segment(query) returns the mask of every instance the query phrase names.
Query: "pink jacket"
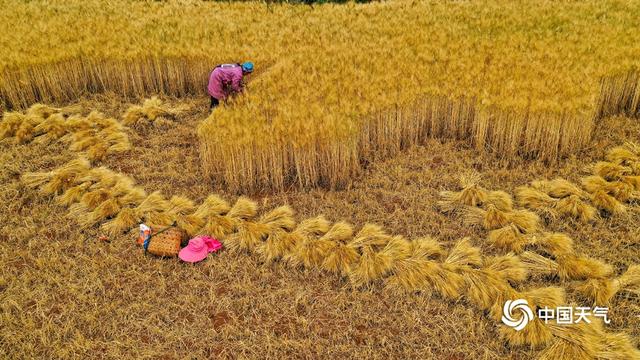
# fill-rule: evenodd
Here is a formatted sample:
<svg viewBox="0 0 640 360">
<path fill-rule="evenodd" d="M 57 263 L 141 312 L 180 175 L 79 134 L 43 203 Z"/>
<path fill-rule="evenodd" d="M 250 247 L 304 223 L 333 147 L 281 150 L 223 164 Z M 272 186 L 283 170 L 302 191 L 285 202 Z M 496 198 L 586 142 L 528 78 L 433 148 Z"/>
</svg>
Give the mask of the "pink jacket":
<svg viewBox="0 0 640 360">
<path fill-rule="evenodd" d="M 235 64 L 224 64 L 217 67 L 211 72 L 207 89 L 209 94 L 216 99 L 221 100 L 225 99 L 231 92 L 238 92 L 242 91 L 242 81 L 243 77 L 242 66 Z"/>
</svg>

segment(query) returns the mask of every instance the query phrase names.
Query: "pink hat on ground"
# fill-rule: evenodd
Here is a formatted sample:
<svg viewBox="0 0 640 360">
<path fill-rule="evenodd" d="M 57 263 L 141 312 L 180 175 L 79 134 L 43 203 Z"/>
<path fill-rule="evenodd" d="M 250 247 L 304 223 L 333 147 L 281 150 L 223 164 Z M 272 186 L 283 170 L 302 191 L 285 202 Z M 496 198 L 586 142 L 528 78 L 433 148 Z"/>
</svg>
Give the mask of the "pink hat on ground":
<svg viewBox="0 0 640 360">
<path fill-rule="evenodd" d="M 199 237 L 197 237 L 190 240 L 187 246 L 180 250 L 178 255 L 181 260 L 192 263 L 198 262 L 204 260 L 207 256 L 209 252 L 208 247 L 204 240 Z"/>
<path fill-rule="evenodd" d="M 216 239 L 209 236 L 199 236 L 196 238 L 201 238 L 205 243 L 208 249 L 208 253 L 219 251 L 222 247 L 222 243 L 220 242 Z"/>
</svg>

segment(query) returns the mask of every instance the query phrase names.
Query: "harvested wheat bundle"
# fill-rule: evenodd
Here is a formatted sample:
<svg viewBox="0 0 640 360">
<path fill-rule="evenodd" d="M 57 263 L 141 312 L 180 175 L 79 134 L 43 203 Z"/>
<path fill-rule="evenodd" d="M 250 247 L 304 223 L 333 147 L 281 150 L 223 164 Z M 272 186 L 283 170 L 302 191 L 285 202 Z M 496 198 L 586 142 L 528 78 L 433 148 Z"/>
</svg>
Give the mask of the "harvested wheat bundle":
<svg viewBox="0 0 640 360">
<path fill-rule="evenodd" d="M 118 198 L 119 203 L 124 206 L 136 206 L 142 202 L 148 196 L 146 192 L 142 188 L 138 187 L 132 187 L 128 192 L 124 193 L 120 196 Z"/>
<path fill-rule="evenodd" d="M 487 230 L 490 230 L 506 226 L 506 225 L 510 224 L 508 214 L 495 208 L 494 206 L 490 205 L 487 210 L 474 207 L 467 207 L 465 210 L 463 221 L 465 225 L 474 226 L 478 225 Z"/>
<path fill-rule="evenodd" d="M 275 253 L 269 259 L 274 260 L 280 256 L 290 265 L 294 267 L 299 267 L 303 265 L 303 261 L 298 255 L 298 247 L 303 246 L 303 243 L 316 239 L 324 235 L 330 228 L 330 222 L 322 216 L 312 218 L 303 220 L 293 231 L 279 238 L 279 242 L 274 244 L 270 249 Z M 266 257 L 266 251 L 262 255 Z"/>
<path fill-rule="evenodd" d="M 350 272 L 353 265 L 357 260 L 359 256 L 357 249 L 351 244 L 349 242 L 353 235 L 353 228 L 350 224 L 343 222 L 336 222 L 321 239 L 332 241 L 333 246 L 332 250 L 328 253 L 321 266 L 325 270 L 336 273 L 346 275 Z"/>
<path fill-rule="evenodd" d="M 428 287 L 432 289 L 443 298 L 454 300 L 459 298 L 464 294 L 465 286 L 465 281 L 462 273 L 455 272 L 445 267 L 441 264 L 436 262 L 429 262 L 425 272 L 426 272 L 427 276 Z"/>
<path fill-rule="evenodd" d="M 106 116 L 102 113 L 94 110 L 87 116 L 87 120 L 94 125 L 97 129 L 101 130 L 108 129 L 113 129 L 117 131 L 123 131 L 124 127 L 118 120 Z"/>
<path fill-rule="evenodd" d="M 371 246 L 375 248 L 380 248 L 385 246 L 392 238 L 392 236 L 388 235 L 384 229 L 381 226 L 373 224 L 365 224 L 361 229 L 349 243 L 350 246 L 357 249 L 362 248 L 366 246 Z"/>
<path fill-rule="evenodd" d="M 542 233 L 531 237 L 530 243 L 545 253 L 555 257 L 574 254 L 574 250 L 573 246 L 574 242 L 570 237 L 562 233 Z"/>
<path fill-rule="evenodd" d="M 142 223 L 142 217 L 135 207 L 142 203 L 147 197 L 146 192 L 141 188 L 134 186 L 133 180 L 128 178 L 119 180 L 112 189 L 112 195 L 116 200 L 121 209 L 116 215 L 101 225 L 102 229 L 111 236 L 115 236 L 131 229 L 137 224 Z"/>
<path fill-rule="evenodd" d="M 567 340 L 562 337 L 556 337 L 554 341 L 542 351 L 540 357 L 539 355 L 538 360 L 557 360 L 561 359 L 566 360 L 591 360 L 595 358 L 594 355 L 596 352 L 594 343 L 589 343 L 579 342 L 577 338 L 575 338 L 571 335 L 567 334 L 567 336 L 572 336 L 571 340 Z"/>
<path fill-rule="evenodd" d="M 430 275 L 429 272 L 432 268 L 430 265 L 431 261 L 416 255 L 411 255 L 405 258 L 394 260 L 390 274 L 385 280 L 385 286 L 391 289 L 410 292 L 426 290 L 428 282 L 427 280 Z"/>
<path fill-rule="evenodd" d="M 108 200 L 108 192 L 105 190 L 94 190 L 94 191 L 84 194 L 80 202 L 70 205 L 67 214 L 69 218 L 74 218 L 74 219 L 82 217 L 91 212 L 96 208 L 102 203 Z"/>
<path fill-rule="evenodd" d="M 530 275 L 538 277 L 554 276 L 558 274 L 559 268 L 559 264 L 555 261 L 531 251 L 526 251 L 518 255 L 522 262 L 527 269 Z"/>
<path fill-rule="evenodd" d="M 104 160 L 108 153 L 110 145 L 106 142 L 100 139 L 93 145 L 88 148 L 85 154 L 87 158 L 93 162 L 96 162 Z"/>
<path fill-rule="evenodd" d="M 219 196 L 214 194 L 215 195 L 209 195 L 196 210 L 195 215 L 202 218 L 206 219 L 212 215 L 218 216 L 222 216 L 226 214 L 231 208 L 229 204 L 223 199 Z"/>
<path fill-rule="evenodd" d="M 36 126 L 33 130 L 35 139 L 34 138 L 34 142 L 41 144 L 48 144 L 61 138 L 67 134 L 67 128 L 65 122 L 65 117 L 61 114 L 57 113 L 50 116 Z"/>
<path fill-rule="evenodd" d="M 483 269 L 476 269 L 466 270 L 461 273 L 464 286 L 466 290 L 464 295 L 474 305 L 481 310 L 490 310 L 498 303 L 500 299 L 507 297 L 514 292 L 513 288 L 502 278 L 502 274 L 494 270 Z"/>
<path fill-rule="evenodd" d="M 606 192 L 602 190 L 597 190 L 592 196 L 592 202 L 596 208 L 607 213 L 615 216 L 618 215 L 626 215 L 626 207 L 614 197 L 610 195 Z"/>
<path fill-rule="evenodd" d="M 484 266 L 487 271 L 495 272 L 503 279 L 512 283 L 519 283 L 525 281 L 528 277 L 529 273 L 527 268 L 518 256 L 512 253 L 507 253 L 509 254 L 492 257 L 488 257 L 484 259 Z"/>
<path fill-rule="evenodd" d="M 541 191 L 554 198 L 562 198 L 573 195 L 580 197 L 582 199 L 587 199 L 588 195 L 585 191 L 581 189 L 576 185 L 562 178 L 557 178 L 552 180 L 539 180 L 531 182 L 531 186 L 535 189 Z"/>
<path fill-rule="evenodd" d="M 269 225 L 273 229 L 280 229 L 286 231 L 290 231 L 294 229 L 296 224 L 294 217 L 294 211 L 290 207 L 285 205 L 276 208 L 261 216 L 258 222 Z"/>
<path fill-rule="evenodd" d="M 521 231 L 525 233 L 532 233 L 539 229 L 539 218 L 535 213 L 524 210 L 514 210 L 507 212 L 502 211 L 498 209 L 493 205 L 489 205 L 484 209 L 468 207 L 465 212 L 464 217 L 464 223 L 467 225 L 478 225 L 487 230 L 494 230 L 512 224 L 516 226 Z"/>
<path fill-rule="evenodd" d="M 69 149 L 76 152 L 85 151 L 93 146 L 97 144 L 101 141 L 101 138 L 96 135 L 94 130 L 84 130 L 73 134 Z"/>
<path fill-rule="evenodd" d="M 204 221 L 203 232 L 208 234 L 216 238 L 221 239 L 229 233 L 233 232 L 234 221 L 225 216 L 231 208 L 229 204 L 223 199 L 217 195 L 209 195 L 192 215 Z"/>
<path fill-rule="evenodd" d="M 298 242 L 294 250 L 295 252 L 295 257 L 292 257 L 290 261 L 293 264 L 299 263 L 301 265 L 306 268 L 316 268 L 320 267 L 328 255 L 332 251 L 334 244 L 329 240 L 319 238 L 312 236 L 307 236 L 302 238 L 302 241 Z"/>
<path fill-rule="evenodd" d="M 77 158 L 70 161 L 58 168 L 48 172 L 27 173 L 21 176 L 22 182 L 27 186 L 32 188 L 41 187 L 46 184 L 51 187 L 45 191 L 50 194 L 58 193 L 70 187 L 73 181 L 74 181 L 88 172 L 91 166 L 88 160 L 84 158 Z M 52 179 L 55 179 L 51 185 Z"/>
<path fill-rule="evenodd" d="M 281 206 L 270 211 L 260 217 L 259 222 L 267 226 L 267 232 L 264 234 L 262 243 L 258 244 L 255 250 L 258 254 L 262 256 L 265 261 L 271 261 L 281 256 L 282 252 L 281 245 L 283 242 L 283 238 L 288 236 L 295 227 L 296 223 L 294 219 L 294 211 L 288 206 Z"/>
<path fill-rule="evenodd" d="M 73 107 L 59 109 L 40 104 L 33 104 L 24 114 L 19 112 L 10 112 L 3 114 L 3 118 L 0 122 L 0 140 L 11 137 L 15 137 L 18 144 L 22 144 L 32 141 L 36 136 L 40 136 L 39 142 L 46 143 L 62 138 L 66 135 L 68 126 L 64 119 L 75 110 Z M 50 135 L 46 134 L 51 131 Z"/>
<path fill-rule="evenodd" d="M 480 249 L 472 245 L 469 238 L 463 238 L 455 243 L 455 244 L 444 261 L 444 265 L 449 268 L 458 270 L 463 269 L 468 269 L 480 266 L 482 263 L 482 258 L 480 254 Z"/>
<path fill-rule="evenodd" d="M 518 205 L 528 208 L 535 209 L 547 209 L 553 206 L 558 200 L 548 195 L 548 194 L 533 187 L 521 186 L 515 189 L 515 194 Z"/>
<path fill-rule="evenodd" d="M 442 248 L 441 244 L 433 238 L 429 237 L 424 237 L 416 239 L 408 243 L 411 248 L 407 251 L 406 247 L 407 243 L 394 237 L 385 248 L 383 251 L 387 251 L 395 258 L 401 258 L 405 255 L 410 254 L 414 254 L 430 260 L 443 260 L 447 254 L 446 250 Z"/>
<path fill-rule="evenodd" d="M 28 121 L 28 117 L 20 112 L 7 112 L 3 114 L 2 121 L 0 121 L 0 140 L 1 140 L 15 136 L 16 132 L 23 123 Z"/>
<path fill-rule="evenodd" d="M 88 131 L 93 129 L 94 125 L 89 119 L 78 114 L 76 114 L 71 116 L 66 119 L 65 125 L 68 131 L 73 134 L 83 131 Z"/>
<path fill-rule="evenodd" d="M 593 222 L 598 217 L 598 213 L 596 208 L 584 202 L 581 198 L 576 195 L 570 195 L 570 196 L 560 199 L 554 204 L 553 209 L 556 212 L 561 216 L 564 216 L 576 219 L 583 223 Z"/>
<path fill-rule="evenodd" d="M 442 259 L 447 254 L 434 239 L 429 237 L 410 241 L 397 237 L 390 242 L 381 253 L 385 255 L 382 260 L 390 260 L 382 265 L 389 265 L 381 269 L 374 269 L 367 282 L 380 278 L 384 274 L 390 275 L 385 281 L 385 285 L 390 288 L 410 292 L 419 291 L 434 292 L 444 298 L 455 299 L 460 297 L 464 289 L 464 280 L 462 275 L 450 269 L 460 264 L 456 270 L 462 271 L 467 264 L 477 262 L 475 251 L 470 249 L 464 241 L 460 243 L 457 250 L 451 256 L 451 263 L 448 269 L 445 264 L 436 261 Z"/>
<path fill-rule="evenodd" d="M 511 211 L 513 208 L 513 200 L 511 196 L 507 193 L 503 191 L 490 191 L 487 198 L 486 203 L 494 205 L 498 209 L 504 211 Z"/>
<path fill-rule="evenodd" d="M 478 185 L 480 179 L 478 174 L 470 174 L 468 175 L 461 175 L 459 179 L 459 184 L 461 188 L 460 192 L 446 191 L 439 192 L 441 199 L 438 203 L 438 205 L 443 212 L 452 212 L 462 207 L 467 206 L 477 207 L 482 205 L 487 201 L 488 195 L 488 191 Z"/>
<path fill-rule="evenodd" d="M 631 175 L 629 176 L 623 176 L 621 180 L 619 180 L 623 183 L 632 187 L 634 191 L 640 191 L 640 175 Z"/>
<path fill-rule="evenodd" d="M 225 215 L 218 215 L 210 213 L 203 228 L 203 232 L 218 239 L 224 239 L 228 235 L 233 232 L 236 227 L 236 220 Z"/>
<path fill-rule="evenodd" d="M 166 211 L 176 225 L 182 229 L 190 236 L 195 236 L 199 231 L 205 225 L 206 219 L 195 215 L 196 207 L 194 202 L 186 197 L 178 196 L 173 196 L 169 201 L 168 207 Z"/>
<path fill-rule="evenodd" d="M 238 220 L 247 220 L 252 218 L 256 216 L 257 212 L 257 203 L 245 197 L 239 197 L 236 202 L 226 215 L 227 217 Z"/>
<path fill-rule="evenodd" d="M 555 287 L 551 287 L 537 288 L 528 290 L 522 293 L 522 298 L 527 299 L 529 303 L 538 307 L 544 307 L 555 308 L 566 304 L 566 293 L 564 288 L 560 287 Z"/>
<path fill-rule="evenodd" d="M 173 221 L 166 211 L 170 205 L 163 195 L 158 190 L 148 195 L 146 199 L 133 209 L 139 216 L 143 222 L 154 225 L 163 225 L 167 226 L 172 224 Z"/>
<path fill-rule="evenodd" d="M 118 198 L 128 195 L 132 192 L 135 187 L 135 183 L 133 179 L 127 176 L 119 176 L 114 184 L 111 188 L 111 193 L 113 197 Z"/>
<path fill-rule="evenodd" d="M 116 236 L 125 232 L 129 230 L 138 224 L 142 222 L 142 219 L 138 213 L 134 208 L 126 207 L 122 208 L 114 218 L 106 222 L 101 225 L 101 229 L 106 232 L 110 236 Z"/>
<path fill-rule="evenodd" d="M 46 119 L 55 114 L 63 112 L 63 108 L 55 108 L 45 104 L 35 103 L 25 111 L 26 115 L 37 117 L 44 119 Z M 67 108 L 64 113 L 73 112 L 74 108 Z"/>
<path fill-rule="evenodd" d="M 437 203 L 440 209 L 444 212 L 452 212 L 464 206 L 480 206 L 486 202 L 488 194 L 485 190 L 473 184 L 472 186 L 464 189 L 459 192 L 445 191 L 440 192 L 441 200 Z"/>
<path fill-rule="evenodd" d="M 540 218 L 534 213 L 529 211 L 523 210 L 514 210 L 508 214 L 509 222 L 513 224 L 519 228 L 522 232 L 527 233 L 531 233 L 537 231 L 539 228 L 539 224 Z"/>
<path fill-rule="evenodd" d="M 524 251 L 526 245 L 530 243 L 529 237 L 521 232 L 515 225 L 510 224 L 501 228 L 489 231 L 487 238 L 487 242 L 494 248 L 506 252 L 513 252 L 518 254 Z"/>
<path fill-rule="evenodd" d="M 123 117 L 123 124 L 134 128 L 139 129 L 152 125 L 156 127 L 170 126 L 173 122 L 168 120 L 174 120 L 180 109 L 173 109 L 164 104 L 160 99 L 154 96 L 154 97 L 144 100 L 143 105 L 134 105 L 128 108 Z"/>
<path fill-rule="evenodd" d="M 640 154 L 634 152 L 629 148 L 625 146 L 619 146 L 611 149 L 606 153 L 605 159 L 610 162 L 617 165 L 626 166 L 634 162 L 640 161 Z"/>
<path fill-rule="evenodd" d="M 467 206 L 476 207 L 482 207 L 490 204 L 502 211 L 508 211 L 512 210 L 513 202 L 510 195 L 503 191 L 489 191 L 483 188 L 478 185 L 479 176 L 461 176 L 460 183 L 462 190 L 458 192 L 450 191 L 444 191 L 440 192 L 440 199 L 437 204 L 442 211 L 446 213 L 462 209 Z"/>
<path fill-rule="evenodd" d="M 640 144 L 630 141 L 626 141 L 623 145 L 624 148 L 627 149 L 637 156 L 639 156 L 640 158 Z"/>
<path fill-rule="evenodd" d="M 91 186 L 90 189 L 109 188 L 114 187 L 119 181 L 123 181 L 126 176 L 115 172 L 106 167 L 103 166 L 95 168 L 91 168 L 84 176 L 79 179 L 79 181 L 84 182 L 91 182 Z"/>
<path fill-rule="evenodd" d="M 235 231 L 224 238 L 224 243 L 227 248 L 232 251 L 255 251 L 266 237 L 269 231 L 269 226 L 267 225 L 247 220 L 236 222 Z"/>
<path fill-rule="evenodd" d="M 621 332 L 619 333 L 608 333 L 602 329 L 599 345 L 599 350 L 595 358 L 624 359 L 640 359 L 640 351 L 636 346 L 634 341 L 626 334 Z"/>
<path fill-rule="evenodd" d="M 122 209 L 116 198 L 109 198 L 101 203 L 95 207 L 93 211 L 89 212 L 85 212 L 75 217 L 75 218 L 81 226 L 87 228 L 93 226 L 117 215 Z"/>
<path fill-rule="evenodd" d="M 234 232 L 222 238 L 226 246 L 231 250 L 255 250 L 262 241 L 268 230 L 268 225 L 250 220 L 255 217 L 257 213 L 257 203 L 245 197 L 240 197 L 226 215 L 227 218 L 231 219 L 234 226 Z"/>
<path fill-rule="evenodd" d="M 574 280 L 597 279 L 608 278 L 613 272 L 612 266 L 604 263 L 602 261 L 587 257 L 583 257 L 570 254 L 557 256 L 556 261 L 559 267 L 557 272 L 561 280 Z"/>
<path fill-rule="evenodd" d="M 624 166 L 609 162 L 600 161 L 593 166 L 594 174 L 598 175 L 608 181 L 613 181 L 620 180 L 622 176 L 631 175 L 632 173 L 630 168 Z"/>
<path fill-rule="evenodd" d="M 383 251 L 393 258 L 392 268 L 390 269 L 389 276 L 385 281 L 385 285 L 389 288 L 397 290 L 410 292 L 419 291 L 425 291 L 429 289 L 430 279 L 434 278 L 436 273 L 443 271 L 434 261 L 443 257 L 445 252 L 437 241 L 431 238 L 421 238 L 409 241 L 400 237 L 394 237 L 387 245 Z M 451 277 L 453 279 L 460 279 L 459 275 L 457 278 Z"/>
<path fill-rule="evenodd" d="M 294 267 L 305 267 L 307 268 L 320 266 L 331 249 L 333 244 L 327 240 L 319 241 L 322 237 L 330 228 L 330 222 L 323 217 L 319 216 L 301 222 L 297 228 L 293 231 L 294 237 L 284 237 L 283 240 L 290 242 L 289 247 L 289 252 L 285 254 L 284 258 L 287 263 Z"/>
<path fill-rule="evenodd" d="M 520 187 L 516 189 L 516 196 L 519 205 L 532 209 L 538 210 L 547 219 L 555 219 L 562 216 L 573 218 L 585 223 L 592 221 L 597 217 L 597 210 L 592 206 L 584 202 L 580 196 L 573 194 L 557 199 L 550 196 L 544 192 L 531 187 Z"/>
<path fill-rule="evenodd" d="M 35 133 L 35 129 L 44 119 L 32 116 L 26 116 L 16 129 L 14 134 L 17 144 L 24 144 L 32 141 L 36 135 Z M 0 135 L 0 139 L 2 138 Z"/>
<path fill-rule="evenodd" d="M 69 188 L 61 195 L 57 197 L 59 204 L 67 207 L 71 205 L 80 201 L 82 196 L 88 191 L 91 182 L 82 182 Z"/>
<path fill-rule="evenodd" d="M 519 205 L 529 209 L 535 210 L 547 223 L 555 220 L 559 217 L 557 213 L 554 209 L 559 200 L 550 196 L 543 192 L 534 188 L 525 186 L 517 187 L 515 191 L 517 201 Z"/>
<path fill-rule="evenodd" d="M 631 265 L 624 274 L 617 278 L 613 279 L 590 279 L 581 284 L 576 287 L 577 292 L 596 305 L 608 305 L 613 297 L 622 290 L 636 291 L 636 292 L 640 291 L 640 265 Z"/>
<path fill-rule="evenodd" d="M 350 270 L 348 275 L 351 282 L 354 287 L 361 287 L 366 286 L 376 280 L 380 279 L 391 270 L 394 260 L 389 253 L 381 251 L 376 251 L 372 245 L 365 245 L 360 249 L 361 253 L 358 260 Z"/>
<path fill-rule="evenodd" d="M 638 197 L 637 193 L 635 193 L 635 185 L 622 181 L 614 181 L 610 182 L 599 176 L 590 176 L 582 179 L 582 183 L 586 190 L 593 194 L 599 191 L 602 191 L 612 196 L 623 203 Z"/>
<path fill-rule="evenodd" d="M 197 213 L 203 213 L 208 212 L 206 218 L 206 223 L 203 229 L 206 233 L 219 239 L 223 240 L 232 233 L 237 233 L 241 224 L 256 216 L 257 212 L 257 204 L 253 201 L 245 197 L 239 197 L 233 206 L 229 210 L 225 212 L 227 206 L 225 202 L 218 198 L 208 198 L 204 207 L 196 210 Z M 253 229 L 257 226 L 253 224 L 242 230 L 242 235 L 248 231 L 253 235 Z M 235 236 L 236 245 L 238 245 L 239 235 Z"/>
</svg>

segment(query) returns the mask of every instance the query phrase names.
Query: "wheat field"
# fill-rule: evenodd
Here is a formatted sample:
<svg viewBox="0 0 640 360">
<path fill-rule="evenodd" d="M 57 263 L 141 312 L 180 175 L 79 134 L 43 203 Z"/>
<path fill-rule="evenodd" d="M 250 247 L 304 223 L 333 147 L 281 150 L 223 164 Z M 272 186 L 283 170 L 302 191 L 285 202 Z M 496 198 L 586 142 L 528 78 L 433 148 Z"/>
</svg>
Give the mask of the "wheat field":
<svg viewBox="0 0 640 360">
<path fill-rule="evenodd" d="M 640 2 L 404 1 L 309 5 L 255 2 L 145 1 L 2 1 L 0 20 L 0 308 L 0 358 L 322 358 L 545 359 L 640 359 L 640 143 L 639 34 Z M 195 265 L 149 255 L 134 243 L 139 222 L 163 226 L 175 224 L 192 237 L 203 233 L 223 242 L 224 250 Z M 608 306 L 610 323 L 563 325 L 534 318 L 522 332 L 504 324 L 503 304 L 524 298 L 533 309 L 562 306 Z M 209 113 L 205 89 L 207 74 L 216 63 L 246 60 L 257 63 L 244 93 Z"/>
<path fill-rule="evenodd" d="M 639 100 L 637 67 L 640 51 L 636 41 L 638 2 L 595 1 L 579 2 L 422 2 L 394 1 L 360 5 L 325 5 L 313 7 L 253 3 L 225 4 L 202 2 L 53 2 L 6 3 L 2 24 L 6 55 L 0 63 L 0 91 L 6 107 L 24 107 L 38 101 L 65 101 L 84 93 L 111 91 L 133 97 L 159 93 L 174 95 L 203 94 L 208 72 L 215 64 L 251 58 L 259 66 L 246 95 L 237 99 L 233 106 L 221 108 L 199 125 L 203 165 L 212 181 L 221 181 L 238 192 L 268 188 L 281 190 L 289 186 L 342 188 L 372 160 L 395 154 L 400 150 L 434 137 L 468 140 L 507 159 L 522 157 L 554 161 L 588 144 L 596 122 L 606 115 L 637 116 Z M 38 26 L 50 35 L 37 37 L 26 14 L 38 17 Z M 78 16 L 82 12 L 92 13 L 92 19 Z"/>
</svg>

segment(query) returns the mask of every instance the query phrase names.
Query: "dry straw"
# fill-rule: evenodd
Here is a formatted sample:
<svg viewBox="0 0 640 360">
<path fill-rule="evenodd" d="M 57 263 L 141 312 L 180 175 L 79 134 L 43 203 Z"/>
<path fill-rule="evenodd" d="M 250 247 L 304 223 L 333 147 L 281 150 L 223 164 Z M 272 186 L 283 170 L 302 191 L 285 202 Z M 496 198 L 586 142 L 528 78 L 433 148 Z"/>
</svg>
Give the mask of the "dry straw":
<svg viewBox="0 0 640 360">
<path fill-rule="evenodd" d="M 508 299 L 525 298 L 534 306 L 556 306 L 565 302 L 564 290 L 554 287 L 540 288 L 520 291 L 512 286 L 523 282 L 531 275 L 548 271 L 565 279 L 585 278 L 605 280 L 611 273 L 611 268 L 592 259 L 578 257 L 572 254 L 571 241 L 561 235 L 551 234 L 539 239 L 531 235 L 521 235 L 522 227 L 511 225 L 512 236 L 528 236 L 532 244 L 555 256 L 557 262 L 536 254 L 526 252 L 518 256 L 510 254 L 485 258 L 469 239 L 462 239 L 447 251 L 433 238 L 424 238 L 411 241 L 387 234 L 380 226 L 368 224 L 355 233 L 352 226 L 343 222 L 333 224 L 321 217 L 306 219 L 296 225 L 292 209 L 286 206 L 276 208 L 259 216 L 257 203 L 240 196 L 232 207 L 217 195 L 211 195 L 199 206 L 186 197 L 174 196 L 168 199 L 156 191 L 148 196 L 127 177 L 103 168 L 91 168 L 87 160 L 76 159 L 48 173 L 23 175 L 23 179 L 30 187 L 49 188 L 48 192 L 70 204 L 70 213 L 75 214 L 82 226 L 101 225 L 115 233 L 128 230 L 126 226 L 135 220 L 160 222 L 165 224 L 180 221 L 192 226 L 185 229 L 192 236 L 199 233 L 213 234 L 223 240 L 226 246 L 233 250 L 254 252 L 268 261 L 283 259 L 290 265 L 340 274 L 355 287 L 367 287 L 379 282 L 390 288 L 411 292 L 419 291 L 454 300 L 462 298 L 479 309 L 488 311 L 492 318 L 499 319 L 502 311 L 501 306 Z M 561 345 L 571 351 L 577 351 L 574 344 L 555 333 L 553 326 L 535 320 L 525 331 L 517 332 L 510 328 L 500 327 L 500 335 L 513 346 L 528 346 L 539 348 L 552 344 L 551 352 Z M 628 339 L 624 335 L 606 334 L 618 340 L 615 350 L 605 350 L 604 354 L 610 357 L 634 353 Z M 637 285 L 637 268 L 631 268 L 610 287 L 629 288 Z M 62 182 L 54 180 L 61 177 L 67 180 Z M 65 196 L 73 190 L 75 196 Z"/>
</svg>

